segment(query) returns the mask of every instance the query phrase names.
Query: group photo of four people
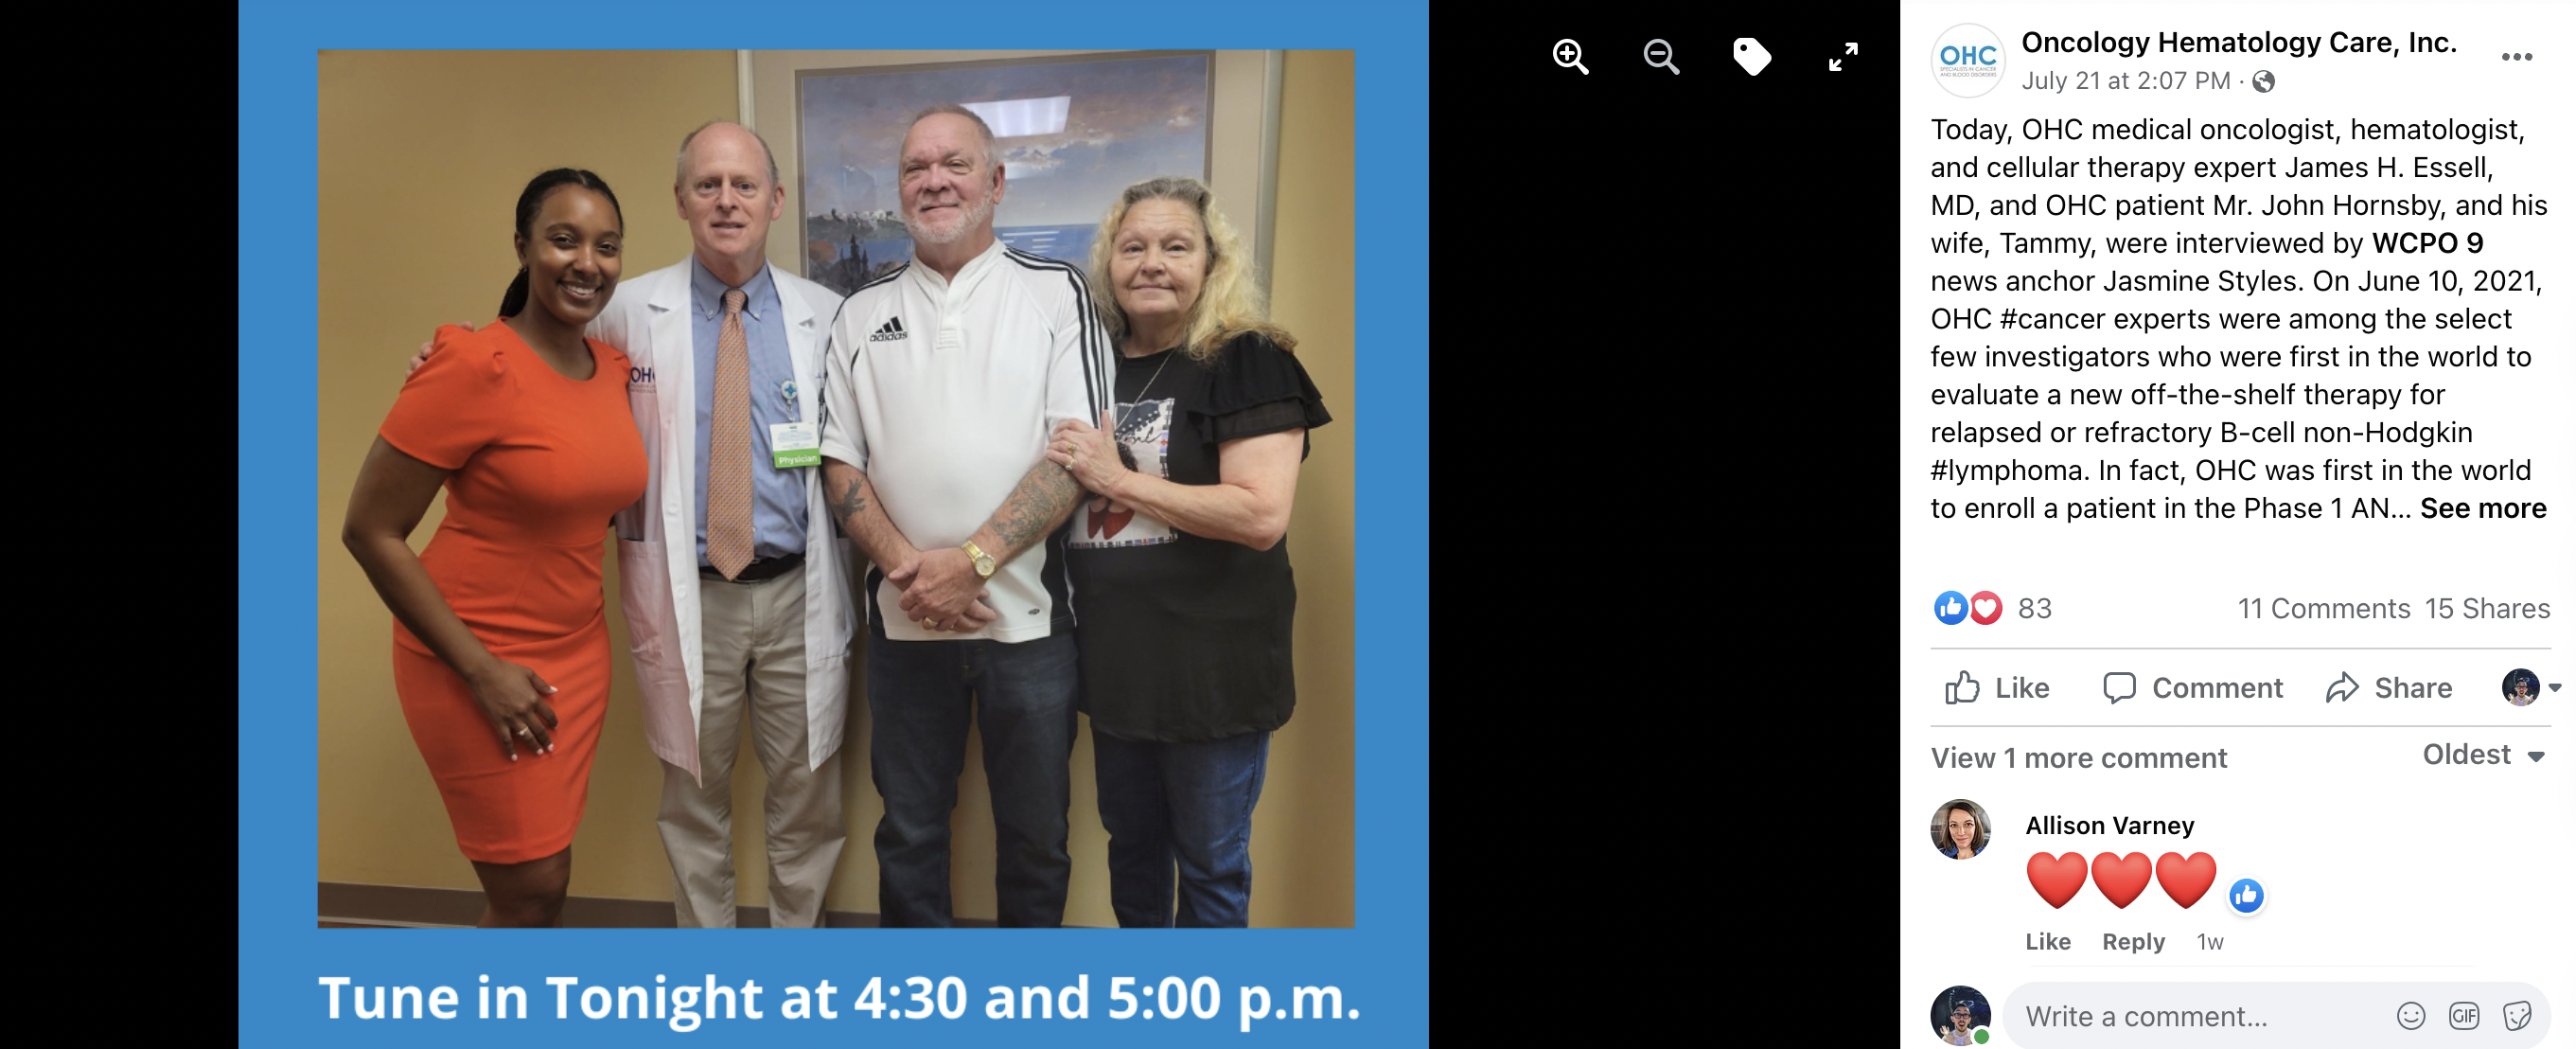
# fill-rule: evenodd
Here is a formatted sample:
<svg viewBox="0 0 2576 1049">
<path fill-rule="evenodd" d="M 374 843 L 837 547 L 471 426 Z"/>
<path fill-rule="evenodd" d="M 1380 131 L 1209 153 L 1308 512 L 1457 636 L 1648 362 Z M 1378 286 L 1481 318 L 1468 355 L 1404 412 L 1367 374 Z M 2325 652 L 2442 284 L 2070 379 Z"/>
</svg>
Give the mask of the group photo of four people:
<svg viewBox="0 0 2576 1049">
<path fill-rule="evenodd" d="M 769 235 L 788 205 L 775 153 L 752 128 L 713 121 L 679 138 L 671 198 L 693 244 L 687 259 L 628 278 L 620 198 L 592 171 L 557 167 L 528 179 L 508 220 L 519 268 L 492 320 L 437 328 L 380 425 L 351 491 L 340 538 L 392 615 L 392 678 L 403 716 L 484 894 L 483 926 L 560 925 L 617 659 L 630 660 L 644 736 L 662 768 L 657 823 L 680 926 L 735 924 L 732 772 L 746 735 L 768 782 L 760 816 L 772 927 L 816 927 L 847 841 L 841 747 L 854 701 L 866 704 L 865 761 L 885 811 L 872 830 L 881 926 L 952 925 L 950 829 L 973 725 L 991 798 L 997 925 L 1062 925 L 1070 880 L 1074 742 L 1087 717 L 1112 910 L 1120 926 L 1245 926 L 1251 899 L 1250 834 L 1272 736 L 1294 713 L 1294 583 L 1285 539 L 1310 432 L 1333 421 L 1288 332 L 1272 322 L 1244 242 L 1200 178 L 1152 177 L 1105 201 L 1088 259 L 1055 260 L 1012 249 L 993 230 L 1010 182 L 990 126 L 970 107 L 945 103 L 912 118 L 899 148 L 899 204 L 912 258 L 845 296 L 768 263 Z M 614 653 L 602 563 L 613 531 L 628 653 Z M 443 489 L 445 516 L 417 555 L 408 541 Z"/>
</svg>

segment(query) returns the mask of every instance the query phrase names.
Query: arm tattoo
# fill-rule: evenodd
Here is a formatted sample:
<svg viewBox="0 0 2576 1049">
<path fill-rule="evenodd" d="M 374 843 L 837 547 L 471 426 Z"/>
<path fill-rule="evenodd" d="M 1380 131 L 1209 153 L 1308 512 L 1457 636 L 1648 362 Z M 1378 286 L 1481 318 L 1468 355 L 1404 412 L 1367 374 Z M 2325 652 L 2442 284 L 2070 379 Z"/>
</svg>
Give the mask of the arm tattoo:
<svg viewBox="0 0 2576 1049">
<path fill-rule="evenodd" d="M 866 480 L 861 473 L 835 496 L 831 508 L 834 518 L 841 522 L 845 531 L 852 530 L 852 520 L 867 506 L 867 500 L 860 494 Z"/>
<path fill-rule="evenodd" d="M 1040 467 L 1026 476 L 992 521 L 995 534 L 1014 551 L 1021 550 L 1066 519 L 1075 500 L 1082 493 L 1079 485 L 1070 475 L 1050 462 L 1041 462 Z"/>
</svg>

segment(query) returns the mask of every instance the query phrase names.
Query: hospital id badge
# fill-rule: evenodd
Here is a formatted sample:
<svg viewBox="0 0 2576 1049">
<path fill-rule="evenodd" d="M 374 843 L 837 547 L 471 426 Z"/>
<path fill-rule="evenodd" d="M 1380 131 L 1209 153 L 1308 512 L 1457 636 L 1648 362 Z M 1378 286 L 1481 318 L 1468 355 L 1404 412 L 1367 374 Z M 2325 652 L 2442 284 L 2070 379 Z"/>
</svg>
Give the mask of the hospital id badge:
<svg viewBox="0 0 2576 1049">
<path fill-rule="evenodd" d="M 774 467 L 780 469 L 818 466 L 820 461 L 818 424 L 809 422 L 774 423 L 769 428 Z"/>
</svg>

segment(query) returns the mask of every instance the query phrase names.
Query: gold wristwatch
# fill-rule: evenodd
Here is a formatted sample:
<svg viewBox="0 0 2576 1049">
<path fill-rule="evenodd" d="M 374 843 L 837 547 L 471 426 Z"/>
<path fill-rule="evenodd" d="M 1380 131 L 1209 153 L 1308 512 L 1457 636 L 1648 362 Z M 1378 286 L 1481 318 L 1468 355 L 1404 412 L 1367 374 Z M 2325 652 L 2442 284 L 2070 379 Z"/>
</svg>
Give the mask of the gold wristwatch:
<svg viewBox="0 0 2576 1049">
<path fill-rule="evenodd" d="M 994 558 L 986 553 L 973 541 L 969 540 L 960 547 L 970 558 L 976 573 L 981 580 L 990 580 L 997 570 L 998 565 Z"/>
</svg>

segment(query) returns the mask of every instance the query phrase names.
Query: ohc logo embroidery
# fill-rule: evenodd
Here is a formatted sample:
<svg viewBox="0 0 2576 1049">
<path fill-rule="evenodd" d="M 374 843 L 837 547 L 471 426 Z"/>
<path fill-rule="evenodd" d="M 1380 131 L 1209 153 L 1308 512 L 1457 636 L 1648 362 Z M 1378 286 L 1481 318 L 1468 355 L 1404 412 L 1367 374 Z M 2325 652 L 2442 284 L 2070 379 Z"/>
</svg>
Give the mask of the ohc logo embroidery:
<svg viewBox="0 0 2576 1049">
<path fill-rule="evenodd" d="M 630 373 L 629 380 L 630 386 L 648 386 L 655 385 L 654 372 L 650 367 L 630 367 Z"/>
<path fill-rule="evenodd" d="M 2004 50 L 1995 34 L 1979 24 L 1960 24 L 1944 32 L 1937 40 L 1931 57 L 1932 71 L 1937 83 L 1955 96 L 1972 98 L 1986 94 L 2002 81 L 2004 66 Z"/>
</svg>

